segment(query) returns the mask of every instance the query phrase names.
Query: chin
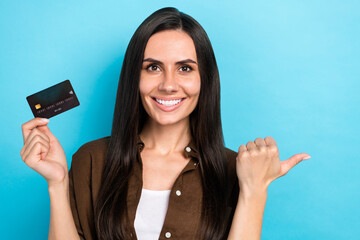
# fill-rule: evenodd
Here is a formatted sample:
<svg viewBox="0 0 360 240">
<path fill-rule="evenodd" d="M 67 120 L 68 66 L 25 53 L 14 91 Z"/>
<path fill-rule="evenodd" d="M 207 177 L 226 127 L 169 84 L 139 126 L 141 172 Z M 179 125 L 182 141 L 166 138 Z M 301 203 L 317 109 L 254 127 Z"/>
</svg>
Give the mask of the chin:
<svg viewBox="0 0 360 240">
<path fill-rule="evenodd" d="M 173 120 L 167 119 L 169 120 L 162 119 L 160 120 L 156 120 L 156 122 L 160 125 L 166 126 L 167 125 L 173 125 L 181 121 L 177 120 Z"/>
<path fill-rule="evenodd" d="M 164 126 L 169 125 L 173 125 L 185 120 L 187 118 L 183 118 L 179 119 L 181 118 L 167 117 L 161 117 L 163 118 L 158 118 L 154 119 L 159 125 L 163 125 Z"/>
</svg>

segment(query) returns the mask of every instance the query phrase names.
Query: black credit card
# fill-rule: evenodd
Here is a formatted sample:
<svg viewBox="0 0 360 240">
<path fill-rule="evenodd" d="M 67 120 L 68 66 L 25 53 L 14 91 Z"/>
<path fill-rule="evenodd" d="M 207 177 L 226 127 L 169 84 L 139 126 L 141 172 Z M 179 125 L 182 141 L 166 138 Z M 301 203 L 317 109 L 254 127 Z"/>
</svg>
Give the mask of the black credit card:
<svg viewBox="0 0 360 240">
<path fill-rule="evenodd" d="M 50 87 L 31 95 L 26 98 L 35 117 L 50 118 L 73 108 L 80 105 L 78 100 L 69 80 L 66 80 L 62 82 Z"/>
</svg>

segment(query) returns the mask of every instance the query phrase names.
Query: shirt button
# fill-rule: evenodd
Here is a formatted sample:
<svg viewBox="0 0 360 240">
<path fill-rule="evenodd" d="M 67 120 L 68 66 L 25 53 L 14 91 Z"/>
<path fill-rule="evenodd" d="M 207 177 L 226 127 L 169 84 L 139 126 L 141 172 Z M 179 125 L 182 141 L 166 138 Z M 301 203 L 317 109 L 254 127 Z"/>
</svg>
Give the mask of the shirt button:
<svg viewBox="0 0 360 240">
<path fill-rule="evenodd" d="M 191 150 L 191 148 L 189 147 L 187 147 L 185 148 L 186 152 L 190 152 Z"/>
<path fill-rule="evenodd" d="M 166 232 L 165 235 L 166 238 L 170 238 L 171 237 L 171 233 L 170 232 Z"/>
<path fill-rule="evenodd" d="M 181 195 L 181 191 L 179 190 L 177 190 L 176 193 L 177 196 L 180 196 Z"/>
</svg>

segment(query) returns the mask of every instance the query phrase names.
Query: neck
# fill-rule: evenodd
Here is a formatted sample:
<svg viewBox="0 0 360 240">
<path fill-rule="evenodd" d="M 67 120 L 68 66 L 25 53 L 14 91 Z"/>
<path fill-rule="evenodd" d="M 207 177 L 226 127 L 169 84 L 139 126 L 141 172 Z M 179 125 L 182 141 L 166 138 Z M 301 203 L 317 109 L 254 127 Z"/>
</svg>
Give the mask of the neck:
<svg viewBox="0 0 360 240">
<path fill-rule="evenodd" d="M 182 152 L 183 150 L 189 143 L 191 139 L 191 133 L 190 128 L 189 117 L 177 123 L 169 125 L 161 125 L 149 118 L 145 124 L 143 129 L 140 135 L 141 140 L 144 142 L 146 148 L 155 150 L 164 155 L 166 155 L 175 152 Z"/>
</svg>

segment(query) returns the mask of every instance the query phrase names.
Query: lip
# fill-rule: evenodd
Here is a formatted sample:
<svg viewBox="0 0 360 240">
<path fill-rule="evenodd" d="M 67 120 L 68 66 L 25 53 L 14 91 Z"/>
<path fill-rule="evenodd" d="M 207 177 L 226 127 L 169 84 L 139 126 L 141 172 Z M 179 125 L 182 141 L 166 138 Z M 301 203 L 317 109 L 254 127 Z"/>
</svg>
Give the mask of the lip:
<svg viewBox="0 0 360 240">
<path fill-rule="evenodd" d="M 167 98 L 161 97 L 151 97 L 151 98 L 157 107 L 161 110 L 165 112 L 170 112 L 175 110 L 179 108 L 183 103 L 186 99 L 187 98 L 175 97 L 171 97 Z M 167 101 L 174 100 L 182 99 L 180 100 L 182 101 L 177 104 L 172 106 L 166 106 L 161 104 L 156 101 L 156 99 Z"/>
<path fill-rule="evenodd" d="M 155 101 L 155 98 L 161 100 L 169 101 L 172 100 L 185 99 L 185 97 L 150 97 L 153 98 Z"/>
</svg>

